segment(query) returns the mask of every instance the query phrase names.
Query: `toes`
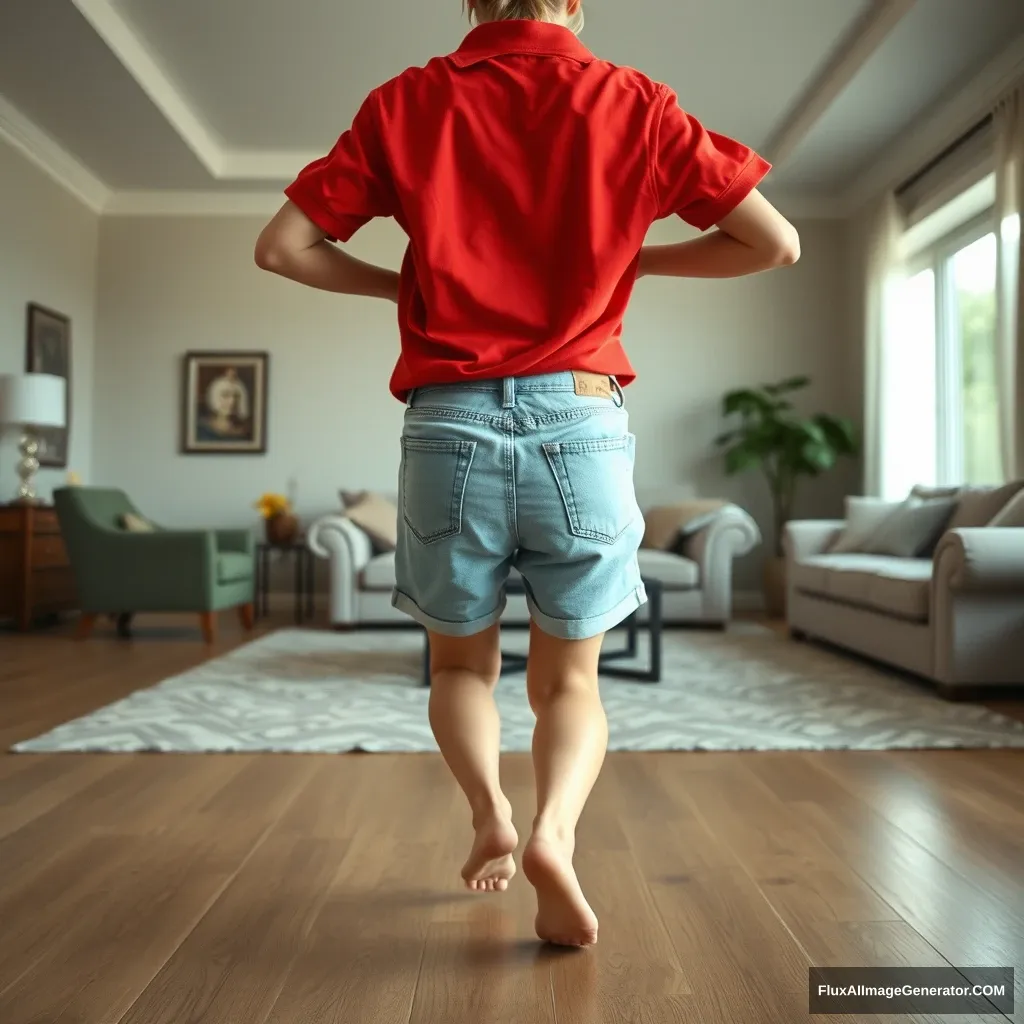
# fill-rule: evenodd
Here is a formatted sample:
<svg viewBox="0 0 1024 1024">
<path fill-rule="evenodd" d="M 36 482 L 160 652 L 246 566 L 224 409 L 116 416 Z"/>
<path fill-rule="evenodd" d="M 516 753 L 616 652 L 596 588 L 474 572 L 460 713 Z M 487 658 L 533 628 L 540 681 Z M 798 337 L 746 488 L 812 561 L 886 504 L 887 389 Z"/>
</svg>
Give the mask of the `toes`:
<svg viewBox="0 0 1024 1024">
<path fill-rule="evenodd" d="M 508 880 L 503 878 L 496 881 L 496 887 L 498 891 L 503 891 L 507 890 L 508 886 Z"/>
</svg>

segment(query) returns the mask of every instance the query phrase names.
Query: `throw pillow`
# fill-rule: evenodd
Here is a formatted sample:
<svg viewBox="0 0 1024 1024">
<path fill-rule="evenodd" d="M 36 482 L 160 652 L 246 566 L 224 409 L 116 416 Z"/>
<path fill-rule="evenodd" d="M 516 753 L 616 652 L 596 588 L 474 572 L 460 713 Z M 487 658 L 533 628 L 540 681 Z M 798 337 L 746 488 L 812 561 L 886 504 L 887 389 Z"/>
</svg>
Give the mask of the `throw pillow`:
<svg viewBox="0 0 1024 1024">
<path fill-rule="evenodd" d="M 1008 503 L 991 521 L 988 525 L 992 527 L 1007 528 L 1024 528 L 1024 490 L 1020 490 Z"/>
<path fill-rule="evenodd" d="M 135 533 L 147 533 L 154 532 L 155 528 L 154 525 L 144 518 L 132 513 L 125 513 L 120 518 L 120 525 L 125 531 Z"/>
<path fill-rule="evenodd" d="M 933 486 L 917 485 L 910 492 L 909 499 L 930 500 L 940 498 L 956 498 L 961 492 L 962 488 L 958 486 Z"/>
<path fill-rule="evenodd" d="M 1024 487 L 1024 480 L 1012 482 L 997 488 L 967 488 L 960 493 L 958 506 L 949 524 L 948 529 L 985 527 L 989 525 L 994 519 Z"/>
<path fill-rule="evenodd" d="M 700 531 L 718 516 L 728 503 L 717 498 L 684 502 L 676 505 L 656 507 L 644 512 L 645 532 L 641 547 L 648 549 L 668 551 L 674 549 L 680 540 Z"/>
<path fill-rule="evenodd" d="M 829 553 L 859 553 L 865 550 L 865 546 L 887 517 L 900 507 L 901 503 L 883 500 L 879 498 L 859 496 L 846 497 L 845 506 L 845 525 L 842 532 L 829 548 Z"/>
<path fill-rule="evenodd" d="M 378 495 L 365 491 L 356 502 L 346 508 L 345 515 L 368 535 L 378 551 L 383 552 L 393 551 L 397 548 L 398 530 L 398 509 L 393 503 Z"/>
<path fill-rule="evenodd" d="M 864 548 L 864 553 L 909 558 L 928 556 L 932 553 L 952 516 L 956 507 L 956 500 L 952 498 L 937 498 L 926 500 L 917 500 L 910 498 L 889 515 L 870 538 Z"/>
</svg>

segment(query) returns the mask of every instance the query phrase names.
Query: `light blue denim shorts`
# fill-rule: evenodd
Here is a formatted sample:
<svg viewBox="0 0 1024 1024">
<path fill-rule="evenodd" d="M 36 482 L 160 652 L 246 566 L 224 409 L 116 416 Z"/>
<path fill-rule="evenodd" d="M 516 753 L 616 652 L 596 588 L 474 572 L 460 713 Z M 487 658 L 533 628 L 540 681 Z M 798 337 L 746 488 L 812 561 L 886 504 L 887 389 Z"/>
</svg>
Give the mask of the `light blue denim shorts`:
<svg viewBox="0 0 1024 1024">
<path fill-rule="evenodd" d="M 636 439 L 630 433 L 621 389 L 613 379 L 598 378 L 599 388 L 570 372 L 549 375 L 419 388 L 409 396 L 404 425 L 399 486 L 399 530 L 393 605 L 432 631 L 451 636 L 471 636 L 499 621 L 505 606 L 505 585 L 513 569 L 521 574 L 531 617 L 545 633 L 570 640 L 597 636 L 623 621 L 647 600 L 636 556 L 645 527 L 632 485 Z"/>
</svg>

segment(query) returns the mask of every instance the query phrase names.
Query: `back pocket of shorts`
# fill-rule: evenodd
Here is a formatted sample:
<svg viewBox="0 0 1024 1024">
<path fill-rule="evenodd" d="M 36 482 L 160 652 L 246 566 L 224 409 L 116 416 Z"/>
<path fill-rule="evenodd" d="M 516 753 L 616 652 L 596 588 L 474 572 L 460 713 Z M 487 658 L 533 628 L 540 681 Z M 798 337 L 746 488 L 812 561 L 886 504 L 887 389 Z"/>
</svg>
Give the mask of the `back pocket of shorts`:
<svg viewBox="0 0 1024 1024">
<path fill-rule="evenodd" d="M 422 543 L 429 544 L 461 533 L 464 494 L 476 446 L 475 442 L 456 440 L 439 440 L 402 437 L 402 464 L 403 516 L 408 527 Z"/>
<path fill-rule="evenodd" d="M 621 437 L 544 444 L 544 450 L 558 485 L 572 533 L 576 536 L 608 543 L 615 541 L 634 521 L 638 513 L 633 484 L 633 470 L 635 458 L 635 438 L 632 434 Z"/>
</svg>

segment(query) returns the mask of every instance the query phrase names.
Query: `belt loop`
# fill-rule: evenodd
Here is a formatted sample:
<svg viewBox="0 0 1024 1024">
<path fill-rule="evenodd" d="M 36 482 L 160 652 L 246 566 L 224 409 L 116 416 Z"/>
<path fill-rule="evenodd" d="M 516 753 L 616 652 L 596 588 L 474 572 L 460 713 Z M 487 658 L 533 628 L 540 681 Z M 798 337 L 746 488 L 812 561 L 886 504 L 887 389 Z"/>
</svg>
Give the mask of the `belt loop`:
<svg viewBox="0 0 1024 1024">
<path fill-rule="evenodd" d="M 406 401 L 407 408 L 413 408 L 415 397 L 417 392 L 417 388 L 411 388 L 407 394 Z"/>
<path fill-rule="evenodd" d="M 613 389 L 617 396 L 617 400 L 615 403 L 618 408 L 622 408 L 624 405 L 624 396 L 623 391 L 615 376 L 610 375 L 609 379 Z"/>
<path fill-rule="evenodd" d="M 516 403 L 515 377 L 505 377 L 503 381 L 503 408 L 513 408 Z"/>
</svg>

